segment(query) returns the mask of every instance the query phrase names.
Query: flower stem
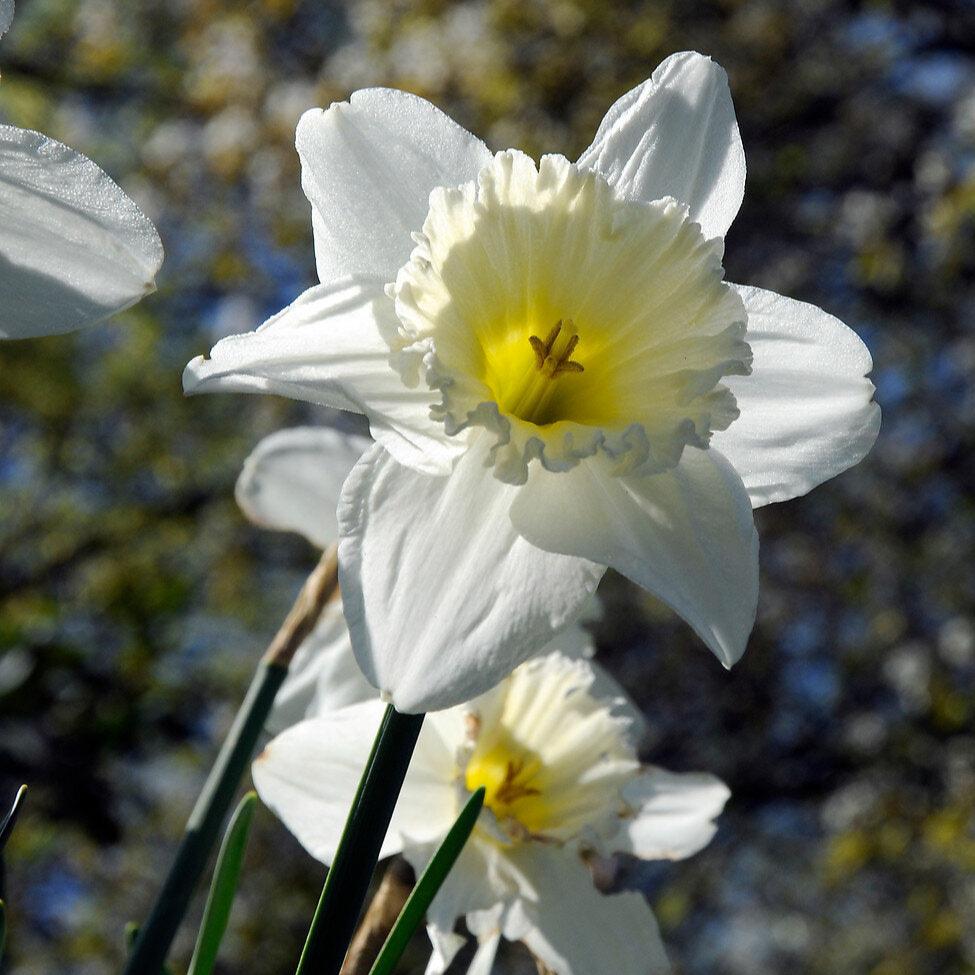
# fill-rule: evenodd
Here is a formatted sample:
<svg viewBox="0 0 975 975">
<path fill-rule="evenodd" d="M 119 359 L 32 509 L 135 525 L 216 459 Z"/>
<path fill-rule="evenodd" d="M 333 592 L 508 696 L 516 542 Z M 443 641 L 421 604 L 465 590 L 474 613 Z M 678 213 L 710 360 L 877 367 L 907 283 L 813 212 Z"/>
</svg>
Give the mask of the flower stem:
<svg viewBox="0 0 975 975">
<path fill-rule="evenodd" d="M 321 894 L 295 975 L 338 975 L 359 919 L 387 829 L 422 725 L 423 715 L 400 714 L 390 705 L 386 709 Z"/>
<path fill-rule="evenodd" d="M 161 972 L 171 944 L 211 852 L 219 836 L 224 819 L 249 762 L 275 696 L 287 673 L 287 668 L 261 661 L 241 707 L 192 811 L 172 865 L 147 921 L 141 929 L 124 971 L 126 975 L 157 975 Z"/>
<path fill-rule="evenodd" d="M 325 554 L 306 582 L 293 607 L 261 662 L 190 816 L 172 864 L 147 921 L 140 929 L 124 970 L 124 975 L 160 975 L 173 940 L 211 853 L 221 835 L 221 828 L 265 724 L 278 690 L 286 677 L 291 659 L 298 647 L 313 629 L 325 605 L 337 592 L 337 551 L 332 547 Z"/>
</svg>

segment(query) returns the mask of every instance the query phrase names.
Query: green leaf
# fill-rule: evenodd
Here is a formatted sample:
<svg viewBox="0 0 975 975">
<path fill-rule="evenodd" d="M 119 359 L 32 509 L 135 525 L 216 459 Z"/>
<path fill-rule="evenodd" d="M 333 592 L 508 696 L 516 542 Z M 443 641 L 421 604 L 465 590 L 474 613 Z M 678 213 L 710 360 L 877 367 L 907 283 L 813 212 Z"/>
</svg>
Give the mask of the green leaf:
<svg viewBox="0 0 975 975">
<path fill-rule="evenodd" d="M 423 714 L 400 714 L 389 704 L 386 709 L 353 802 L 318 903 L 297 968 L 296 975 L 339 975 L 368 891 L 381 849 L 424 719 Z"/>
<path fill-rule="evenodd" d="M 257 800 L 256 792 L 250 791 L 243 797 L 234 813 L 221 845 L 194 953 L 190 965 L 188 975 L 211 975 L 228 922 L 239 880 L 250 827 Z"/>
<path fill-rule="evenodd" d="M 415 931 L 421 922 L 429 906 L 448 875 L 473 830 L 484 802 L 485 790 L 482 786 L 474 792 L 424 871 L 398 917 L 370 971 L 370 975 L 391 975 Z"/>
<path fill-rule="evenodd" d="M 15 825 L 22 806 L 23 799 L 27 791 L 27 785 L 22 785 L 19 789 L 11 808 L 0 825 L 0 855 L 2 853 Z"/>
</svg>

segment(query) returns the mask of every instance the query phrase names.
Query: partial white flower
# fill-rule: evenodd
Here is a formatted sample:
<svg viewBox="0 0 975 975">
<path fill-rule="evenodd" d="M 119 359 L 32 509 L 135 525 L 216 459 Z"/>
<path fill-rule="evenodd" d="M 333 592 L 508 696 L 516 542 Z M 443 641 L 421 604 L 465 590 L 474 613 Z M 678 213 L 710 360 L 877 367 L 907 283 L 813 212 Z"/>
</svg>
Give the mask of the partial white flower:
<svg viewBox="0 0 975 975">
<path fill-rule="evenodd" d="M 300 427 L 279 431 L 264 438 L 246 459 L 234 490 L 239 506 L 251 521 L 265 528 L 302 533 L 314 546 L 324 549 L 337 538 L 336 509 L 342 484 L 370 443 L 369 439 L 323 427 Z M 376 697 L 376 689 L 367 681 L 356 663 L 340 597 L 326 604 L 315 627 L 297 651 L 269 716 L 268 729 L 276 733 L 310 716 Z M 598 618 L 598 604 L 594 598 L 577 619 L 557 636 L 545 650 L 557 650 L 570 657 L 591 657 L 594 652 L 592 637 L 583 625 Z M 601 671 L 601 690 L 611 695 L 619 692 L 611 679 Z"/>
<path fill-rule="evenodd" d="M 311 203 L 320 283 L 253 333 L 227 338 L 186 368 L 185 390 L 270 391 L 366 413 L 375 440 L 346 483 L 339 512 L 341 579 L 355 652 L 364 672 L 404 711 L 436 710 L 477 695 L 534 654 L 578 612 L 609 565 L 654 593 L 682 616 L 727 667 L 743 653 L 756 613 L 758 553 L 752 506 L 798 496 L 862 459 L 878 434 L 880 411 L 872 401 L 869 352 L 846 326 L 812 305 L 723 281 L 723 238 L 744 196 L 744 158 L 726 76 L 709 58 L 683 52 L 664 61 L 650 79 L 614 104 L 578 162 L 547 155 L 537 163 L 515 150 L 496 154 L 425 101 L 402 92 L 374 89 L 302 118 L 297 131 L 303 187 Z"/>
<path fill-rule="evenodd" d="M 462 942 L 452 931 L 461 916 L 480 941 L 477 971 L 488 972 L 500 937 L 522 941 L 557 975 L 664 973 L 669 968 L 653 915 L 643 897 L 635 893 L 602 894 L 595 888 L 585 859 L 622 851 L 646 858 L 684 858 L 708 844 L 729 792 L 721 781 L 707 774 L 679 775 L 639 765 L 632 739 L 638 718 L 635 707 L 619 694 L 604 692 L 596 665 L 554 653 L 523 664 L 495 688 L 471 703 L 428 715 L 383 847 L 384 857 L 401 851 L 417 870 L 422 870 L 473 790 L 485 787 L 485 805 L 471 838 L 427 913 L 434 949 L 427 975 L 444 971 Z M 328 864 L 334 855 L 345 817 L 384 707 L 375 699 L 334 711 L 324 711 L 278 736 L 252 766 L 257 791 L 312 855 Z"/>
<path fill-rule="evenodd" d="M 154 279 L 163 259 L 162 246 L 154 226 L 131 199 L 91 160 L 61 143 L 33 131 L 0 124 L 0 338 L 22 338 L 67 332 L 98 322 L 130 306 L 155 289 Z"/>
<path fill-rule="evenodd" d="M 163 247 L 154 226 L 131 199 L 91 160 L 61 143 L 36 132 L 0 124 L 0 339 L 23 338 L 67 332 L 98 322 L 130 306 L 155 289 L 154 279 L 163 259 Z M 14 9 L 12 0 L 0 0 L 0 36 L 9 28 Z"/>
<path fill-rule="evenodd" d="M 279 431 L 263 438 L 247 458 L 236 483 L 235 496 L 244 514 L 260 527 L 303 534 L 314 546 L 323 549 L 337 539 L 336 508 L 342 483 L 370 443 L 369 439 L 323 427 L 300 427 Z M 377 694 L 356 664 L 340 597 L 326 604 L 311 634 L 302 642 L 289 666 L 288 675 L 277 694 L 266 726 L 274 734 L 314 713 L 331 711 L 353 703 L 374 699 Z"/>
<path fill-rule="evenodd" d="M 298 532 L 317 548 L 324 549 L 338 538 L 336 510 L 343 483 L 359 459 L 372 443 L 367 438 L 324 427 L 296 427 L 275 432 L 262 439 L 246 459 L 235 487 L 236 501 L 246 516 L 257 525 L 274 530 Z"/>
</svg>

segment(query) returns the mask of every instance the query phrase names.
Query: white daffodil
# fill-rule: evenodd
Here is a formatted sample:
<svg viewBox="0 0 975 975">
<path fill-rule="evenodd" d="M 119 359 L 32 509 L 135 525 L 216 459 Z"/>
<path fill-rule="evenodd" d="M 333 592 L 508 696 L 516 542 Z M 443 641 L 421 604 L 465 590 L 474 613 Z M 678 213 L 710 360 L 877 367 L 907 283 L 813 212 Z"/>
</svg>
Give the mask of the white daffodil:
<svg viewBox="0 0 975 975">
<path fill-rule="evenodd" d="M 37 132 L 0 124 L 0 339 L 13 339 L 68 332 L 100 321 L 140 300 L 155 289 L 154 279 L 163 259 L 162 244 L 153 225 L 137 206 L 97 165 L 80 153 Z M 0 0 L 0 36 L 9 28 L 14 12 L 13 0 Z"/>
<path fill-rule="evenodd" d="M 481 940 L 482 965 L 487 972 L 500 937 L 522 941 L 557 975 L 644 975 L 669 970 L 654 919 L 643 897 L 635 893 L 601 894 L 594 886 L 585 859 L 621 851 L 648 859 L 681 859 L 708 844 L 729 791 L 719 780 L 708 774 L 675 774 L 639 764 L 633 742 L 640 715 L 593 663 L 552 653 L 522 665 L 498 686 L 471 703 L 428 715 L 383 847 L 383 857 L 400 852 L 420 871 L 441 841 L 471 792 L 484 785 L 485 805 L 472 836 L 427 914 L 435 951 L 427 973 L 443 972 L 463 940 L 452 934 L 459 916 Z M 326 710 L 278 735 L 252 766 L 258 792 L 312 855 L 329 864 L 384 707 L 375 699 L 334 711 Z"/>
<path fill-rule="evenodd" d="M 356 655 L 365 673 L 403 712 L 445 708 L 484 691 L 534 653 L 577 613 L 610 565 L 658 596 L 686 620 L 727 667 L 741 656 L 756 615 L 758 548 L 751 507 L 800 495 L 862 459 L 878 433 L 880 412 L 872 399 L 869 352 L 849 328 L 815 306 L 722 280 L 723 238 L 743 199 L 745 162 L 725 72 L 706 57 L 681 52 L 613 106 L 577 162 L 553 154 L 536 162 L 515 150 L 492 154 L 483 143 L 419 97 L 383 88 L 356 92 L 349 102 L 305 113 L 296 131 L 304 189 L 311 203 L 320 282 L 253 333 L 229 337 L 187 366 L 185 390 L 271 391 L 367 414 L 375 440 L 346 482 L 339 513 L 341 582 Z"/>
<path fill-rule="evenodd" d="M 322 550 L 338 537 L 336 509 L 342 484 L 364 451 L 371 445 L 369 439 L 323 427 L 301 427 L 279 431 L 264 438 L 246 459 L 234 491 L 240 508 L 253 523 L 270 529 L 298 532 Z M 340 597 L 326 604 L 315 627 L 296 652 L 285 681 L 277 695 L 267 726 L 273 734 L 313 714 L 330 712 L 346 705 L 376 698 L 376 693 L 356 663 Z M 594 650 L 590 635 L 581 624 L 598 618 L 595 599 L 578 620 L 561 632 L 546 650 L 557 650 L 571 657 L 592 657 Z"/>
</svg>

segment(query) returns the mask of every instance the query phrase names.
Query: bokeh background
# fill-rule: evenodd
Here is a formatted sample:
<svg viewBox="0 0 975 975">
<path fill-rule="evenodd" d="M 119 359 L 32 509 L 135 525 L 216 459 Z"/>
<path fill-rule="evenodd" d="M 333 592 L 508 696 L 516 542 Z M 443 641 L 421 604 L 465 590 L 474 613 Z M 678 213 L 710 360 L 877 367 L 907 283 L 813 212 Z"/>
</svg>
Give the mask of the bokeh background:
<svg viewBox="0 0 975 975">
<path fill-rule="evenodd" d="M 317 556 L 301 539 L 257 532 L 236 511 L 231 490 L 242 459 L 263 434 L 298 421 L 350 424 L 336 414 L 266 397 L 182 398 L 181 367 L 224 334 L 251 329 L 314 281 L 309 209 L 300 191 L 292 131 L 300 112 L 373 84 L 401 86 L 428 97 L 495 147 L 578 154 L 610 103 L 672 51 L 691 48 L 713 55 L 729 72 L 750 170 L 744 207 L 727 240 L 727 276 L 818 303 L 854 326 L 872 349 L 884 430 L 867 462 L 802 499 L 759 511 L 763 589 L 751 649 L 729 675 L 672 614 L 618 578 L 606 578 L 598 655 L 645 709 L 652 729 L 645 756 L 674 770 L 711 769 L 734 793 L 713 845 L 685 864 L 624 864 L 621 881 L 648 894 L 679 972 L 690 975 L 975 973 L 975 557 L 975 386 L 975 6 L 965 0 L 902 3 L 847 0 L 651 0 L 613 4 L 584 0 L 307 0 L 20 0 L 12 32 L 0 42 L 0 118 L 53 135 L 93 156 L 157 222 L 168 252 L 157 294 L 111 323 L 74 336 L 0 345 L 0 798 L 26 780 L 32 791 L 8 852 L 9 974 L 96 975 L 119 971 L 124 922 L 144 916 L 205 772 L 262 650 Z M 291 973 L 322 873 L 265 810 L 260 812 L 222 963 L 224 972 Z M 191 931 L 176 946 L 178 970 L 191 950 Z M 418 943 L 406 971 L 424 963 Z M 529 970 L 513 952 L 509 970 Z"/>
</svg>

